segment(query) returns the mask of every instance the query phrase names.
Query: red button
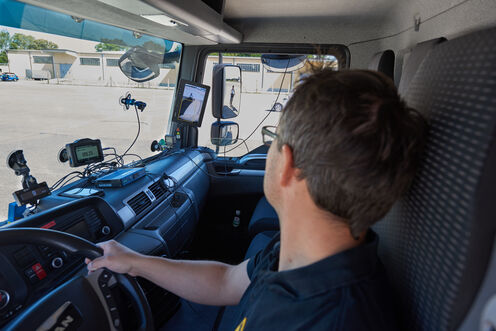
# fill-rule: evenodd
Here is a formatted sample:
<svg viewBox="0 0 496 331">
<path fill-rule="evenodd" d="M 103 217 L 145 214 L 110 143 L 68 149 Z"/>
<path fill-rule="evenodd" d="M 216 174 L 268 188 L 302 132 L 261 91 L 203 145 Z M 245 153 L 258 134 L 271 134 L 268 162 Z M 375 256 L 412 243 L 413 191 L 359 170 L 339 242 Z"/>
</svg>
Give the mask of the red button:
<svg viewBox="0 0 496 331">
<path fill-rule="evenodd" d="M 42 226 L 41 227 L 41 228 L 48 229 L 49 229 L 56 225 L 56 222 L 54 221 L 52 221 Z"/>
<path fill-rule="evenodd" d="M 40 280 L 44 279 L 47 275 L 45 271 L 39 262 L 31 267 L 33 271 L 34 271 L 38 278 Z"/>
</svg>

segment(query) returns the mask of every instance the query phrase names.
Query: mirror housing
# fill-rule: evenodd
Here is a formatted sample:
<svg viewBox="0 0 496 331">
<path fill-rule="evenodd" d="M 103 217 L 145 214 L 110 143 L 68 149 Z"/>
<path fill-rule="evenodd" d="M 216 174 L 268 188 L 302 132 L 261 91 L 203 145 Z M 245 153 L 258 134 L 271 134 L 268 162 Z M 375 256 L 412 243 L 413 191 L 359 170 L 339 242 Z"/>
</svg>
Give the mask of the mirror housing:
<svg viewBox="0 0 496 331">
<path fill-rule="evenodd" d="M 218 146 L 226 146 L 231 145 L 237 143 L 239 135 L 239 127 L 237 123 L 233 122 L 229 122 L 225 121 L 225 122 L 218 121 L 211 124 L 211 144 Z"/>
<path fill-rule="evenodd" d="M 176 51 L 165 54 L 153 51 L 150 51 L 140 46 L 135 46 L 122 55 L 118 62 L 120 68 L 124 75 L 135 82 L 142 83 L 154 79 L 160 75 L 160 65 L 166 63 L 178 61 L 180 56 L 180 52 Z"/>
<path fill-rule="evenodd" d="M 218 64 L 213 67 L 212 90 L 212 113 L 215 118 L 220 119 L 230 119 L 238 116 L 240 111 L 242 82 L 241 77 L 241 69 L 239 66 L 228 64 Z"/>
<path fill-rule="evenodd" d="M 295 71 L 302 68 L 305 64 L 307 60 L 307 55 L 277 54 L 262 54 L 261 61 L 265 68 L 270 71 L 275 72 L 290 72 Z"/>
</svg>

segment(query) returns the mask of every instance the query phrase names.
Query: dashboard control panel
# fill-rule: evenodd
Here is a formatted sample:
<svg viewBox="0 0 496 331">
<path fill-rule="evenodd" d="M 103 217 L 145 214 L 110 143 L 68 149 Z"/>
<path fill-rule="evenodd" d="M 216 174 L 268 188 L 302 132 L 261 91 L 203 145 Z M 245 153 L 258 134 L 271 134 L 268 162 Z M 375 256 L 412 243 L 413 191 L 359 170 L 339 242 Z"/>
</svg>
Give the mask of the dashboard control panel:
<svg viewBox="0 0 496 331">
<path fill-rule="evenodd" d="M 70 254 L 63 250 L 56 249 L 49 246 L 25 244 L 20 243 L 19 245 L 11 245 L 2 247 L 0 258 L 1 267 L 0 272 L 0 328 L 25 307 L 40 298 L 43 294 L 59 285 L 63 281 L 67 280 L 83 266 L 83 257 Z M 51 211 L 44 212 L 31 218 L 14 223 L 18 227 L 35 227 L 60 231 L 72 234 L 93 242 L 98 242 L 111 239 L 123 229 L 122 224 L 115 213 L 105 201 L 96 196 L 58 207 Z"/>
<path fill-rule="evenodd" d="M 146 165 L 148 175 L 122 188 L 102 189 L 103 195 L 77 198 L 54 194 L 40 201 L 39 213 L 5 226 L 10 228 L 34 227 L 60 231 L 74 235 L 95 243 L 112 239 L 124 240 L 129 247 L 147 254 L 166 254 L 172 257 L 179 253 L 192 237 L 198 218 L 198 203 L 204 200 L 208 190 L 209 178 L 201 167 L 205 156 L 197 151 L 192 151 L 186 156 L 175 154 Z M 18 244 L 2 246 L 0 254 L 0 330 L 17 316 L 48 293 L 55 290 L 80 271 L 84 264 L 82 256 L 72 255 L 65 251 L 48 246 L 25 244 L 21 240 Z M 160 324 L 174 312 L 178 302 L 176 297 L 149 284 L 145 286 L 145 293 L 152 307 L 155 321 Z M 113 297 L 112 290 L 103 297 L 107 302 L 113 327 L 119 330 L 122 323 L 127 321 L 127 315 L 119 316 L 111 313 L 115 301 L 119 301 L 117 297 Z M 106 287 L 112 288 L 103 275 L 98 281 L 97 286 L 104 292 Z M 150 238 L 145 243 L 141 238 Z M 74 186 L 80 185 L 75 181 Z"/>
</svg>

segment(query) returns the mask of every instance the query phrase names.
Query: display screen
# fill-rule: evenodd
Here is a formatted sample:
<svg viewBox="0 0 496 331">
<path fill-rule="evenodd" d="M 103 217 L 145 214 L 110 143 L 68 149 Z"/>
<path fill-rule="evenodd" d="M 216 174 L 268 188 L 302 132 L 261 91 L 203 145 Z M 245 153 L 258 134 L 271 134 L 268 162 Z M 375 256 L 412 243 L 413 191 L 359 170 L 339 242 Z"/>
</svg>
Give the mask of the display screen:
<svg viewBox="0 0 496 331">
<path fill-rule="evenodd" d="M 83 146 L 80 146 L 75 148 L 76 156 L 79 161 L 82 161 L 98 157 L 99 154 L 98 147 L 94 145 L 87 145 Z"/>
<path fill-rule="evenodd" d="M 177 122 L 183 122 L 191 126 L 200 126 L 202 121 L 210 87 L 205 85 L 198 84 L 191 81 L 181 80 L 179 84 L 175 103 L 173 120 Z"/>
<path fill-rule="evenodd" d="M 73 225 L 64 231 L 64 232 L 78 236 L 86 239 L 90 239 L 90 233 L 89 233 L 87 225 L 85 221 L 81 221 Z"/>
<path fill-rule="evenodd" d="M 181 104 L 179 111 L 179 118 L 186 121 L 191 122 L 198 122 L 200 118 L 201 113 L 204 100 L 206 96 L 206 89 L 204 88 L 188 84 L 185 84 L 184 92 L 183 92 Z"/>
</svg>

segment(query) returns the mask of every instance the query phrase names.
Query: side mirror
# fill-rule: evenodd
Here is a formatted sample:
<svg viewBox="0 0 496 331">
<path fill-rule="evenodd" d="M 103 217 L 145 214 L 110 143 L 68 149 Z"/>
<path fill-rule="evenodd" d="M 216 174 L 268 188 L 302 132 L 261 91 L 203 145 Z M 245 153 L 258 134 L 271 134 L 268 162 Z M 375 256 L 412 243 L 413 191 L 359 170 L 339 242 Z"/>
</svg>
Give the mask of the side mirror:
<svg viewBox="0 0 496 331">
<path fill-rule="evenodd" d="M 239 66 L 227 64 L 218 64 L 213 67 L 212 90 L 212 112 L 214 117 L 218 119 L 227 119 L 237 117 L 240 111 L 241 97 L 241 89 L 242 85 L 241 76 L 241 69 Z"/>
<path fill-rule="evenodd" d="M 239 127 L 237 123 L 233 122 L 214 122 L 211 126 L 211 144 L 218 146 L 226 146 L 231 145 L 237 143 L 239 134 Z"/>
<path fill-rule="evenodd" d="M 302 68 L 305 64 L 307 60 L 307 55 L 275 54 L 262 54 L 261 61 L 265 68 L 270 71 L 275 72 L 290 72 L 295 71 Z"/>
<path fill-rule="evenodd" d="M 160 75 L 160 65 L 178 61 L 180 56 L 180 52 L 176 51 L 168 53 L 162 53 L 148 50 L 141 46 L 137 46 L 130 49 L 122 55 L 118 62 L 121 71 L 131 80 L 141 83 L 154 79 Z"/>
</svg>

